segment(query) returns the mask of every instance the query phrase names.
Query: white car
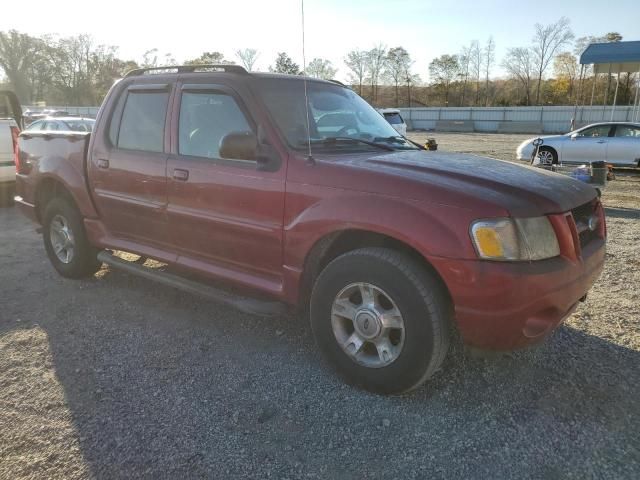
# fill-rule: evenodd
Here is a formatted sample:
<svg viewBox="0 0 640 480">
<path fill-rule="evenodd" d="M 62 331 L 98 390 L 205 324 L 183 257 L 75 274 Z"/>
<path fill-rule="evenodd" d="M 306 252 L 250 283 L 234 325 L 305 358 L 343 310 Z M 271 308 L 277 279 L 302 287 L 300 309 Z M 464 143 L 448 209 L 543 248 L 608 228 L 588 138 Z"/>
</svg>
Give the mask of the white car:
<svg viewBox="0 0 640 480">
<path fill-rule="evenodd" d="M 12 200 L 15 186 L 16 174 L 15 158 L 18 146 L 18 136 L 22 122 L 22 113 L 19 101 L 13 92 L 7 91 L 0 91 L 0 203 L 7 200 Z"/>
<path fill-rule="evenodd" d="M 407 125 L 401 115 L 400 111 L 397 109 L 386 108 L 388 109 L 380 109 L 378 110 L 392 127 L 402 136 L 406 136 L 407 130 Z"/>
<path fill-rule="evenodd" d="M 543 143 L 540 147 L 538 155 L 540 163 L 549 164 L 583 164 L 598 161 L 604 161 L 618 167 L 640 167 L 640 124 L 625 122 L 609 122 L 589 125 L 563 135 L 543 136 Z M 524 141 L 516 150 L 518 160 L 530 160 L 535 147 L 532 142 L 538 137 Z"/>
</svg>

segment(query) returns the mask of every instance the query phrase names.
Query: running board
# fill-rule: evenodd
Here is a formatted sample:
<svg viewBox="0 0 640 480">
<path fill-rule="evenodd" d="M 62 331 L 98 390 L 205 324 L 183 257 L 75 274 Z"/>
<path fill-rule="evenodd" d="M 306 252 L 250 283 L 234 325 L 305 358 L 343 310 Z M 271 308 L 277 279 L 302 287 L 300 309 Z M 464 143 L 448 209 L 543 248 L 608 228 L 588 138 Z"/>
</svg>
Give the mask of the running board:
<svg viewBox="0 0 640 480">
<path fill-rule="evenodd" d="M 287 314 L 287 308 L 284 303 L 237 295 L 209 285 L 181 277 L 167 272 L 159 271 L 130 262 L 113 255 L 107 251 L 100 251 L 97 256 L 98 260 L 114 268 L 175 288 L 211 299 L 217 302 L 232 306 L 245 313 L 263 316 L 277 316 Z"/>
</svg>

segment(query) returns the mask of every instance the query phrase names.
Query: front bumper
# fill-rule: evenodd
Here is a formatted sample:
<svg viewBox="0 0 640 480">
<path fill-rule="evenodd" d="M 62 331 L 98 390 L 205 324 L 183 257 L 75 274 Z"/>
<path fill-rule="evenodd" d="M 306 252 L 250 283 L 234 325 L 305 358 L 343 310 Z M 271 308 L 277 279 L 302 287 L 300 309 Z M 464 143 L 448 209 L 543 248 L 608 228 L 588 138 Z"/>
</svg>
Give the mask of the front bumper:
<svg viewBox="0 0 640 480">
<path fill-rule="evenodd" d="M 448 287 L 455 306 L 456 323 L 464 342 L 468 345 L 482 349 L 499 350 L 513 350 L 539 342 L 567 318 L 598 278 L 603 268 L 605 256 L 605 238 L 599 238 L 592 241 L 582 249 L 581 258 L 571 259 L 562 256 L 543 261 L 508 263 L 471 260 L 430 259 Z"/>
</svg>

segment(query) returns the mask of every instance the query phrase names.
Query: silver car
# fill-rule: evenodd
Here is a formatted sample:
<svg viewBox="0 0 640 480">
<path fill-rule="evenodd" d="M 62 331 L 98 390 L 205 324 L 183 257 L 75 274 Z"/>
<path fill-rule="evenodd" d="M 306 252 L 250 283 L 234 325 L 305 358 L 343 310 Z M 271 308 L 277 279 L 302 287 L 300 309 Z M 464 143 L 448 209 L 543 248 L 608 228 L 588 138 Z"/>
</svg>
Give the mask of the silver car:
<svg viewBox="0 0 640 480">
<path fill-rule="evenodd" d="M 598 161 L 604 161 L 618 167 L 640 167 L 640 123 L 610 122 L 589 125 L 563 135 L 542 136 L 544 142 L 538 153 L 540 163 L 549 164 L 583 164 Z M 534 149 L 533 142 L 535 137 L 523 142 L 516 150 L 518 160 L 530 160 Z"/>
<path fill-rule="evenodd" d="M 91 118 L 77 117 L 47 117 L 36 121 L 35 121 L 26 128 L 26 131 L 64 131 L 87 132 L 91 132 L 94 126 L 95 120 Z"/>
</svg>

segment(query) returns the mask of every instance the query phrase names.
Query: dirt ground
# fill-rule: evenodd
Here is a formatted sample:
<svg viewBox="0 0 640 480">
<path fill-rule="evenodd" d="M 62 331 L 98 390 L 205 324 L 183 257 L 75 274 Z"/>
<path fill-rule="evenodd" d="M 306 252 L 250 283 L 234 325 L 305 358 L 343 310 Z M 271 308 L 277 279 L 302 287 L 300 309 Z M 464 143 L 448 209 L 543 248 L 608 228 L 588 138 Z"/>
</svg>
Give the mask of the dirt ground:
<svg viewBox="0 0 640 480">
<path fill-rule="evenodd" d="M 63 280 L 52 270 L 33 225 L 11 208 L 0 208 L 0 479 L 81 478 L 318 478 L 322 479 L 407 478 L 537 478 L 541 479 L 640 478 L 640 173 L 624 172 L 604 192 L 609 235 L 606 269 L 584 303 L 541 347 L 488 360 L 452 355 L 434 380 L 408 397 L 380 397 L 346 386 L 323 365 L 303 318 L 261 319 L 115 271 L 106 270 L 86 281 Z M 512 160 L 517 145 L 526 135 L 416 134 L 417 140 L 435 136 L 441 149 L 473 153 Z"/>
</svg>

